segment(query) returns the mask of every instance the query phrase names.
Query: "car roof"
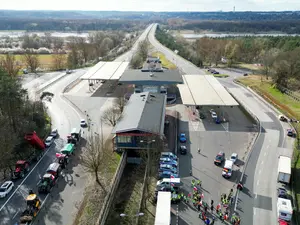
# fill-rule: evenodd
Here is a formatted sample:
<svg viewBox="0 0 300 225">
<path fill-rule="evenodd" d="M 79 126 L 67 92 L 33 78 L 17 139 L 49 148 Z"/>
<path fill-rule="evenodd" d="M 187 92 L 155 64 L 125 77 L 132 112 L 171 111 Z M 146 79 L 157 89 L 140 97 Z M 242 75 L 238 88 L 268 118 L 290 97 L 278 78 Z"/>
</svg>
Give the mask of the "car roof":
<svg viewBox="0 0 300 225">
<path fill-rule="evenodd" d="M 81 121 L 85 121 L 85 119 L 81 119 Z"/>
<path fill-rule="evenodd" d="M 54 130 L 53 128 L 51 132 L 57 132 L 57 128 L 54 128 Z"/>
<path fill-rule="evenodd" d="M 224 155 L 224 152 L 220 151 L 217 155 Z"/>
<path fill-rule="evenodd" d="M 237 156 L 239 154 L 235 153 L 232 153 L 231 156 Z"/>
<path fill-rule="evenodd" d="M 45 139 L 48 140 L 54 139 L 53 138 L 53 136 L 49 136 Z"/>
<path fill-rule="evenodd" d="M 5 188 L 10 184 L 14 182 L 11 181 L 8 181 L 4 182 L 1 186 L 1 188 Z"/>
</svg>

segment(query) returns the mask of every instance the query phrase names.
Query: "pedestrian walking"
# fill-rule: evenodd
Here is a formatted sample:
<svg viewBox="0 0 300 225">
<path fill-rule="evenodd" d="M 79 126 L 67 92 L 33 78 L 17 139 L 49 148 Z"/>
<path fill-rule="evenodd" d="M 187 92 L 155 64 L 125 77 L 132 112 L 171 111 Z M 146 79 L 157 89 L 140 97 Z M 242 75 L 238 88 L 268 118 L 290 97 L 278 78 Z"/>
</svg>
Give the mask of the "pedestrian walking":
<svg viewBox="0 0 300 225">
<path fill-rule="evenodd" d="M 231 204 L 231 206 L 234 202 L 234 198 L 233 196 L 230 200 Z"/>
<path fill-rule="evenodd" d="M 212 220 L 211 225 L 214 225 L 215 221 L 215 217 L 212 217 Z"/>
<path fill-rule="evenodd" d="M 208 208 L 206 205 L 204 208 L 205 214 L 207 212 Z"/>
<path fill-rule="evenodd" d="M 208 225 L 210 225 L 210 221 L 209 218 L 206 218 L 205 224 Z"/>
<path fill-rule="evenodd" d="M 214 208 L 212 204 L 210 208 L 211 212 L 213 212 Z"/>
<path fill-rule="evenodd" d="M 217 212 L 220 210 L 221 206 L 221 204 L 219 203 L 216 208 Z"/>
<path fill-rule="evenodd" d="M 204 199 L 204 195 L 205 194 L 201 193 L 201 199 Z"/>
<path fill-rule="evenodd" d="M 201 209 L 200 201 L 197 206 L 199 212 Z"/>
<path fill-rule="evenodd" d="M 214 203 L 214 200 L 211 200 L 211 205 L 215 204 Z"/>
</svg>

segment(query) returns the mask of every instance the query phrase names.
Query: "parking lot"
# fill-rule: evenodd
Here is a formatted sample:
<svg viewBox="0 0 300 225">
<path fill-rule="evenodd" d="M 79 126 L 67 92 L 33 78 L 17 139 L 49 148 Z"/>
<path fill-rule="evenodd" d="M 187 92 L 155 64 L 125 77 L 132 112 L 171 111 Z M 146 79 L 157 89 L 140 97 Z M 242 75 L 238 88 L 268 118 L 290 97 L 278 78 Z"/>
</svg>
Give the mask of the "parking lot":
<svg viewBox="0 0 300 225">
<path fill-rule="evenodd" d="M 211 107 L 205 107 L 200 110 L 205 115 L 205 119 L 201 120 L 198 116 L 198 112 L 194 114 L 192 109 L 182 105 L 177 105 L 176 108 L 180 115 L 179 128 L 179 133 L 186 133 L 188 154 L 179 156 L 180 166 L 180 177 L 184 185 L 182 189 L 184 194 L 192 193 L 191 182 L 192 179 L 198 179 L 202 181 L 202 187 L 205 201 L 209 202 L 214 199 L 215 205 L 219 204 L 221 194 L 224 193 L 228 194 L 231 188 L 233 188 L 237 180 L 241 174 L 240 169 L 244 162 L 244 158 L 248 151 L 249 144 L 255 136 L 256 128 L 253 123 L 238 107 L 232 108 L 213 108 L 218 115 L 222 114 L 227 122 L 218 124 L 211 118 L 210 113 Z M 230 158 L 231 153 L 237 153 L 239 158 L 233 168 L 232 178 L 226 179 L 222 177 L 222 166 L 218 166 L 214 165 L 214 160 L 219 151 L 224 151 L 226 158 Z M 179 224 L 197 224 L 201 223 L 198 217 L 198 213 L 192 204 L 179 203 Z M 201 149 L 199 154 L 197 148 Z"/>
</svg>

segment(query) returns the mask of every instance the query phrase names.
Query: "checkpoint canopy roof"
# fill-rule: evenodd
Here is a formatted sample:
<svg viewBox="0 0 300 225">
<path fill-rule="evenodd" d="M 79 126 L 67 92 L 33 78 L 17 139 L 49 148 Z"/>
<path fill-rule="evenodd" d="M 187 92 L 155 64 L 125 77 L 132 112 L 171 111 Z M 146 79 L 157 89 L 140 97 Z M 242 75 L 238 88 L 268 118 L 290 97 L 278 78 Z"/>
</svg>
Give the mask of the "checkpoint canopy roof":
<svg viewBox="0 0 300 225">
<path fill-rule="evenodd" d="M 122 75 L 128 66 L 129 64 L 129 62 L 107 62 L 101 61 L 98 63 L 84 74 L 80 79 L 83 80 L 119 80 Z"/>
<path fill-rule="evenodd" d="M 133 84 L 138 85 L 148 85 L 179 84 L 183 84 L 183 80 L 181 75 L 178 70 L 165 70 L 158 72 L 152 71 L 154 72 L 144 72 L 140 70 L 125 70 L 123 74 L 119 81 L 121 83 Z"/>
<path fill-rule="evenodd" d="M 184 84 L 178 84 L 178 86 L 183 104 L 187 105 L 208 106 L 235 106 L 239 105 L 238 103 L 227 91 L 214 76 L 210 75 L 183 75 Z"/>
</svg>

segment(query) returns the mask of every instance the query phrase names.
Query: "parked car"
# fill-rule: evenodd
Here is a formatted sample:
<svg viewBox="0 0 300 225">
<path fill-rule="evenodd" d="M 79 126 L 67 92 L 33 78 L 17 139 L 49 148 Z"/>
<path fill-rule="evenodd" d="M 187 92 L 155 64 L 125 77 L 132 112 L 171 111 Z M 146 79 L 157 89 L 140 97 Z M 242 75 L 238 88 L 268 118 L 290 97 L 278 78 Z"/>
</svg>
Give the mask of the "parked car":
<svg viewBox="0 0 300 225">
<path fill-rule="evenodd" d="M 248 76 L 248 74 L 246 73 L 244 74 L 242 75 L 244 76 Z"/>
<path fill-rule="evenodd" d="M 81 119 L 80 122 L 80 126 L 83 127 L 87 127 L 87 124 L 85 120 L 83 119 Z"/>
<path fill-rule="evenodd" d="M 54 137 L 52 136 L 48 136 L 45 141 L 45 143 L 46 147 L 50 147 L 54 141 Z"/>
<path fill-rule="evenodd" d="M 219 74 L 219 72 L 218 71 L 214 71 L 213 74 Z"/>
<path fill-rule="evenodd" d="M 287 129 L 287 136 L 292 137 L 296 137 L 296 132 L 292 129 L 288 128 L 290 129 Z"/>
<path fill-rule="evenodd" d="M 72 72 L 72 70 L 66 69 L 66 74 L 71 74 Z"/>
<path fill-rule="evenodd" d="M 162 171 L 168 171 L 174 173 L 178 174 L 176 173 L 178 173 L 177 168 L 173 167 L 172 165 L 164 164 L 160 164 L 160 166 L 159 170 Z"/>
<path fill-rule="evenodd" d="M 216 165 L 221 165 L 225 160 L 225 153 L 221 151 L 220 151 L 215 158 L 214 163 Z"/>
<path fill-rule="evenodd" d="M 175 159 L 173 160 L 177 160 L 177 156 L 171 152 L 162 152 L 161 155 L 161 157 L 165 157 Z"/>
<path fill-rule="evenodd" d="M 177 178 L 179 177 L 177 173 L 173 173 L 169 171 L 162 171 L 160 172 L 159 173 L 159 179 L 170 178 L 172 177 L 170 176 Z"/>
<path fill-rule="evenodd" d="M 170 165 L 174 167 L 177 167 L 178 165 L 177 161 L 170 158 L 164 157 L 165 158 L 160 158 L 160 164 L 166 164 Z"/>
<path fill-rule="evenodd" d="M 181 145 L 179 150 L 181 155 L 183 155 L 187 154 L 187 147 L 185 145 Z"/>
<path fill-rule="evenodd" d="M 288 197 L 287 190 L 284 188 L 278 188 L 277 192 L 278 190 L 278 197 L 281 198 L 288 199 Z"/>
<path fill-rule="evenodd" d="M 233 161 L 233 163 L 237 163 L 236 162 L 238 158 L 238 154 L 236 153 L 232 153 L 231 157 L 230 158 L 231 161 Z"/>
<path fill-rule="evenodd" d="M 50 134 L 51 137 L 52 135 L 55 139 L 58 135 L 58 130 L 55 128 L 54 130 L 53 128 Z"/>
<path fill-rule="evenodd" d="M 0 188 L 0 198 L 5 198 L 12 190 L 14 186 L 13 182 L 11 181 L 7 181 L 3 183 Z"/>
<path fill-rule="evenodd" d="M 218 117 L 216 113 L 217 112 L 212 112 L 211 115 L 212 118 L 216 120 Z"/>
<path fill-rule="evenodd" d="M 185 133 L 180 133 L 180 138 L 179 136 L 180 143 L 185 143 L 187 140 Z"/>
</svg>

